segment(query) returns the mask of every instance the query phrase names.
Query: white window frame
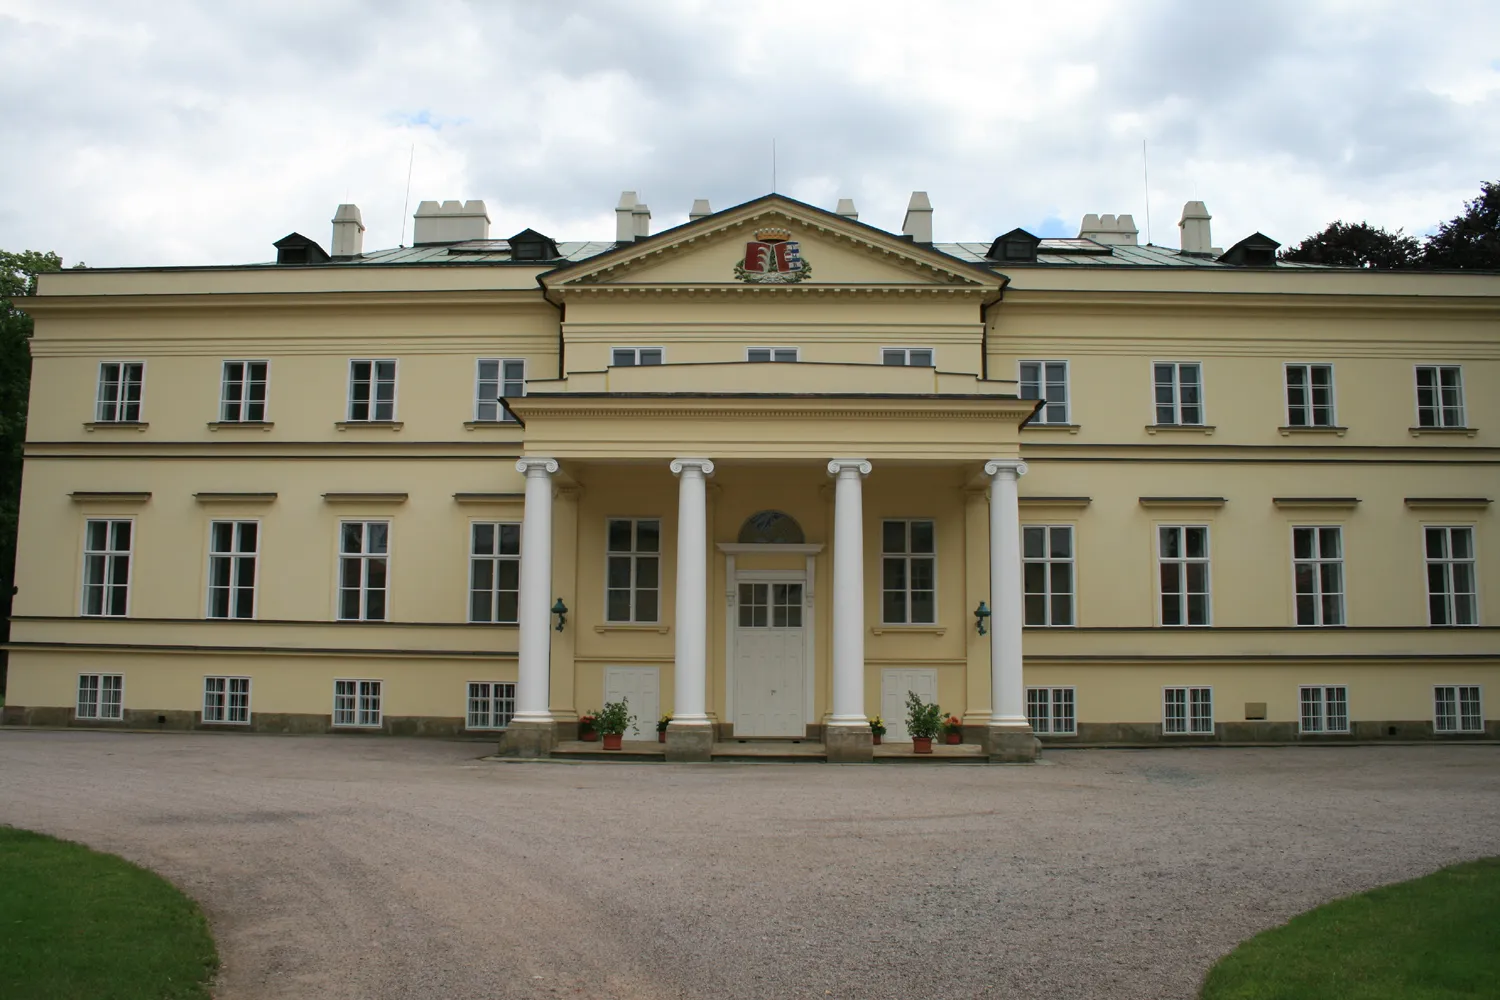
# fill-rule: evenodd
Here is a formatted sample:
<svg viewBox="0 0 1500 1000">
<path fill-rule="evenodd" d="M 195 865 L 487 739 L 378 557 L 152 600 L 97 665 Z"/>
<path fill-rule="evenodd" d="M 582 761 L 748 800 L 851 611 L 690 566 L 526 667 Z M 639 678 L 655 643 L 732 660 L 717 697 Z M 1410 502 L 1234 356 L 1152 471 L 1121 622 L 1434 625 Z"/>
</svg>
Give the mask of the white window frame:
<svg viewBox="0 0 1500 1000">
<path fill-rule="evenodd" d="M 1480 684 L 1441 684 L 1433 687 L 1433 721 L 1435 733 L 1484 733 L 1483 691 Z M 1452 694 L 1452 725 L 1444 727 L 1443 723 L 1445 714 L 1442 710 L 1442 700 L 1445 692 Z M 1465 725 L 1464 695 L 1471 692 L 1472 696 L 1474 725 Z"/>
<path fill-rule="evenodd" d="M 1157 592 L 1157 619 L 1159 626 L 1167 628 L 1204 628 L 1213 626 L 1212 553 L 1212 539 L 1209 524 L 1169 524 L 1159 523 L 1154 525 L 1156 556 L 1155 588 Z M 1190 623 L 1188 600 L 1190 593 L 1187 588 L 1187 565 L 1200 562 L 1204 566 L 1205 604 L 1206 620 L 1200 623 Z M 1162 567 L 1167 561 L 1179 565 L 1179 587 L 1177 595 L 1181 601 L 1181 621 L 1171 624 L 1165 623 L 1164 602 L 1166 594 L 1162 586 Z M 1169 529 L 1181 532 L 1183 555 L 1169 560 L 1163 557 L 1161 542 L 1161 532 Z M 1201 529 L 1204 533 L 1204 557 L 1186 557 L 1186 533 L 1187 529 Z"/>
<path fill-rule="evenodd" d="M 398 419 L 400 367 L 398 358 L 387 357 L 350 358 L 348 367 L 346 423 L 391 423 Z M 354 395 L 356 364 L 371 364 L 370 397 L 365 401 L 369 408 L 369 415 L 361 418 L 354 415 L 355 400 Z M 380 416 L 378 411 L 377 386 L 386 380 L 380 379 L 377 365 L 391 364 L 391 385 L 390 416 Z"/>
<path fill-rule="evenodd" d="M 81 569 L 80 616 L 94 618 L 126 618 L 130 616 L 133 591 L 134 547 L 137 537 L 135 519 L 130 517 L 87 517 L 84 524 L 83 556 Z M 112 569 L 119 558 L 124 558 L 126 565 L 126 578 L 124 586 L 125 606 L 123 613 L 115 614 L 107 611 L 111 589 L 117 585 L 108 582 L 113 576 Z M 102 556 L 103 599 L 100 613 L 89 612 L 90 560 L 91 556 Z M 90 549 L 89 544 L 89 526 L 94 523 L 106 523 L 106 547 L 102 549 Z M 129 546 L 124 549 L 113 548 L 114 524 L 125 523 L 129 525 Z"/>
<path fill-rule="evenodd" d="M 880 521 L 880 613 L 882 625 L 932 627 L 938 624 L 940 603 L 938 554 L 939 550 L 938 527 L 939 518 L 934 517 L 882 517 Z M 914 559 L 928 559 L 932 565 L 932 619 L 928 621 L 915 621 L 913 617 L 913 593 L 911 564 Z M 904 617 L 897 622 L 886 618 L 886 594 L 899 592 L 885 587 L 885 565 L 891 559 L 904 562 Z M 932 540 L 932 552 L 911 552 L 911 530 L 914 523 L 926 523 L 931 526 Z M 887 552 L 885 545 L 885 526 L 892 523 L 904 524 L 904 552 Z"/>
<path fill-rule="evenodd" d="M 476 359 L 475 378 L 474 422 L 479 423 L 517 423 L 515 416 L 498 402 L 498 398 L 510 395 L 524 396 L 526 392 L 527 360 L 523 358 L 482 357 Z M 493 381 L 497 388 L 498 395 L 496 399 L 486 399 L 481 394 L 486 381 Z M 482 374 L 483 366 L 488 363 L 497 364 L 497 380 L 485 380 Z M 507 365 L 520 364 L 520 379 L 507 378 Z M 493 404 L 496 416 L 484 416 L 482 407 Z M 520 393 L 512 394 L 505 387 L 519 383 Z"/>
<path fill-rule="evenodd" d="M 658 516 L 607 516 L 605 520 L 604 544 L 605 568 L 603 584 L 604 594 L 604 615 L 606 625 L 660 624 L 665 590 L 664 583 L 664 557 L 665 537 L 662 518 Z M 610 587 L 609 564 L 612 558 L 630 558 L 629 608 L 630 617 L 626 619 L 610 618 L 609 594 L 611 590 L 626 589 Z M 613 551 L 609 548 L 610 523 L 622 521 L 631 522 L 631 550 Z M 642 557 L 655 558 L 657 565 L 657 583 L 655 588 L 641 588 L 638 583 L 638 564 Z M 638 550 L 640 522 L 657 522 L 658 548 L 653 552 Z M 656 616 L 649 619 L 638 617 L 638 594 L 643 589 L 654 589 L 657 597 Z"/>
<path fill-rule="evenodd" d="M 1212 686 L 1180 685 L 1173 685 L 1162 688 L 1162 722 L 1164 735 L 1212 735 L 1216 733 Z M 1176 730 L 1170 728 L 1172 721 L 1169 698 L 1173 692 L 1183 692 L 1184 729 Z M 1203 718 L 1201 714 L 1193 711 L 1201 705 L 1200 696 L 1205 694 L 1208 709 L 1206 729 L 1202 726 Z"/>
<path fill-rule="evenodd" d="M 1347 597 L 1348 579 L 1345 563 L 1345 542 L 1341 524 L 1318 524 L 1314 525 L 1292 525 L 1291 530 L 1293 621 L 1296 626 L 1305 628 L 1324 627 L 1346 627 L 1348 623 L 1347 614 Z M 1330 594 L 1325 592 L 1322 567 L 1329 564 L 1337 564 L 1340 588 L 1336 593 L 1338 600 L 1338 620 L 1329 622 L 1325 613 L 1324 601 Z M 1303 595 L 1298 590 L 1298 568 L 1304 565 L 1312 567 L 1313 590 L 1310 595 L 1313 600 L 1314 620 L 1308 623 L 1301 620 L 1298 602 Z M 1313 533 L 1314 553 L 1310 558 L 1297 557 L 1296 539 L 1298 531 L 1309 531 Z M 1323 554 L 1323 531 L 1337 531 L 1338 541 L 1338 557 L 1328 557 Z"/>
<path fill-rule="evenodd" d="M 259 519 L 247 518 L 210 520 L 208 530 L 208 554 L 205 619 L 230 621 L 239 620 L 255 620 L 258 616 L 258 581 L 260 565 L 260 543 L 262 539 L 262 527 Z M 227 559 L 229 563 L 229 580 L 237 579 L 239 564 L 247 558 L 252 562 L 251 606 L 249 615 L 234 615 L 237 588 L 232 582 L 229 586 L 229 614 L 220 616 L 214 613 L 214 568 L 216 559 Z M 215 527 L 220 524 L 231 524 L 231 541 L 234 548 L 228 553 L 215 552 Z M 255 528 L 255 547 L 253 551 L 243 551 L 238 548 L 240 540 L 240 525 L 253 524 Z"/>
<path fill-rule="evenodd" d="M 469 522 L 468 545 L 469 577 L 467 595 L 467 621 L 478 624 L 518 624 L 520 550 L 522 527 L 521 521 L 503 521 L 473 520 Z M 498 569 L 501 562 L 514 562 L 517 568 L 517 617 L 506 619 L 498 617 L 498 594 L 511 589 L 498 587 Z M 517 536 L 517 551 L 514 555 L 497 552 L 482 554 L 474 552 L 476 529 L 482 525 L 494 528 L 492 548 L 499 550 L 502 534 L 500 528 L 514 526 Z M 474 618 L 475 571 L 480 561 L 491 563 L 491 583 L 488 590 L 491 618 Z"/>
<path fill-rule="evenodd" d="M 269 422 L 269 390 L 270 360 L 262 358 L 256 359 L 224 359 L 221 366 L 221 386 L 218 423 L 242 423 L 255 424 Z M 248 407 L 257 402 L 247 398 L 248 388 L 257 384 L 263 386 L 259 402 L 262 412 L 258 418 L 248 417 Z M 257 380 L 250 378 L 249 365 L 265 365 L 264 378 Z M 232 381 L 229 376 L 229 365 L 243 365 L 242 376 L 238 381 Z M 229 400 L 228 391 L 231 385 L 238 385 L 242 394 L 239 400 Z M 228 411 L 229 406 L 240 406 L 240 417 L 231 417 Z"/>
<path fill-rule="evenodd" d="M 1078 589 L 1077 568 L 1077 531 L 1073 524 L 1036 524 L 1026 523 L 1021 525 L 1023 574 L 1022 582 L 1023 600 L 1023 627 L 1076 628 L 1078 619 L 1077 608 Z M 1064 623 L 1054 623 L 1053 604 L 1054 597 L 1052 565 L 1066 563 L 1069 567 L 1069 608 L 1071 621 Z M 1026 564 L 1039 564 L 1044 566 L 1044 591 L 1037 595 L 1027 589 Z M 1032 557 L 1026 555 L 1026 532 L 1034 530 L 1043 532 L 1044 556 Z M 1043 596 L 1045 622 L 1034 623 L 1027 620 L 1027 599 L 1033 596 Z M 1052 556 L 1052 532 L 1060 530 L 1069 532 L 1069 557 Z"/>
<path fill-rule="evenodd" d="M 79 674 L 75 690 L 75 719 L 103 721 L 123 721 L 124 691 L 123 673 L 85 672 Z M 116 682 L 114 686 L 118 698 L 114 703 L 114 714 L 104 714 L 106 679 Z M 85 683 L 92 679 L 92 713 L 85 713 Z"/>
<path fill-rule="evenodd" d="M 144 392 L 146 360 L 106 360 L 100 362 L 97 375 L 94 422 L 131 424 L 143 422 Z M 116 389 L 118 395 L 114 401 L 107 402 L 104 397 L 106 367 L 111 365 L 119 366 L 118 377 L 108 383 Z M 139 366 L 139 381 L 128 379 L 128 366 Z M 131 384 L 137 387 L 136 400 L 131 400 L 124 398 Z M 107 405 L 116 407 L 116 416 L 106 417 L 104 409 Z M 135 410 L 134 416 L 124 416 L 125 408 L 134 404 Z"/>
<path fill-rule="evenodd" d="M 339 728 L 380 728 L 383 723 L 383 679 L 355 678 L 338 678 L 334 680 L 332 725 Z M 346 721 L 340 721 L 340 698 L 353 699 L 345 711 Z M 373 719 L 368 710 L 368 701 L 373 696 L 374 712 Z M 340 692 L 340 685 L 353 685 L 352 691 Z"/>
<path fill-rule="evenodd" d="M 1020 398 L 1046 400 L 1033 419 L 1033 424 L 1069 425 L 1071 421 L 1070 378 L 1070 364 L 1068 360 L 1050 359 L 1021 359 L 1017 365 L 1017 376 Z M 1050 378 L 1049 366 L 1062 366 L 1062 399 L 1058 401 L 1047 400 L 1046 389 L 1056 383 Z M 1025 368 L 1029 365 L 1038 366 L 1038 379 L 1031 380 L 1025 379 Z M 1035 385 L 1038 395 L 1026 396 L 1027 385 Z"/>
<path fill-rule="evenodd" d="M 226 675 L 206 675 L 204 679 L 203 700 L 201 719 L 202 724 L 248 726 L 251 721 L 252 680 L 249 676 Z M 235 698 L 243 695 L 242 718 L 237 717 Z M 215 682 L 222 683 L 222 689 L 218 691 L 212 690 Z M 238 692 L 233 689 L 239 685 L 244 689 Z"/>
<path fill-rule="evenodd" d="M 1299 734 L 1347 734 L 1351 732 L 1348 692 L 1347 685 L 1300 685 L 1299 690 Z M 1336 699 L 1342 705 L 1342 727 L 1336 727 L 1333 723 L 1329 708 Z M 1339 693 L 1337 699 L 1329 697 L 1334 691 Z"/>
<path fill-rule="evenodd" d="M 1287 427 L 1302 428 L 1329 429 L 1338 427 L 1334 364 L 1327 362 L 1291 362 L 1284 365 L 1284 376 L 1286 423 Z M 1292 401 L 1292 374 L 1294 369 L 1300 370 L 1304 379 L 1303 388 L 1306 393 L 1306 399 L 1302 406 L 1304 422 L 1298 423 L 1294 416 L 1296 409 Z M 1313 394 L 1312 374 L 1314 369 L 1326 369 L 1328 374 L 1328 401 L 1325 407 L 1319 407 L 1315 402 Z M 1319 409 L 1327 409 L 1327 422 L 1319 422 L 1317 417 Z"/>
<path fill-rule="evenodd" d="M 1424 572 L 1424 588 L 1426 592 L 1429 626 L 1463 628 L 1479 626 L 1481 605 L 1478 592 L 1477 551 L 1477 527 L 1472 524 L 1422 524 L 1422 548 Z M 1453 567 L 1460 563 L 1468 564 L 1473 590 L 1465 593 L 1471 600 L 1471 622 L 1457 623 L 1457 600 L 1459 596 L 1455 584 Z M 1427 553 L 1427 536 L 1429 531 L 1445 532 L 1447 556 L 1433 557 Z M 1470 555 L 1465 559 L 1451 556 L 1453 532 L 1465 532 L 1468 536 Z M 1444 590 L 1438 595 L 1431 590 L 1431 570 L 1434 565 L 1443 566 Z M 1432 600 L 1438 596 L 1444 599 L 1447 621 L 1433 621 Z"/>
<path fill-rule="evenodd" d="M 924 347 L 891 347 L 880 348 L 880 362 L 882 366 L 926 367 L 936 369 L 936 348 Z M 925 365 L 914 364 L 911 359 L 912 352 L 926 352 L 929 357 L 929 363 Z M 886 360 L 887 355 L 895 353 L 902 353 L 902 361 L 898 364 L 894 364 Z"/>
<path fill-rule="evenodd" d="M 1414 426 L 1420 429 L 1467 428 L 1467 412 L 1464 388 L 1463 365 L 1455 364 L 1429 363 L 1414 366 L 1414 397 L 1416 420 Z M 1446 370 L 1457 372 L 1457 383 L 1456 388 L 1457 397 L 1458 423 L 1448 423 L 1444 415 L 1450 407 L 1444 405 L 1442 397 L 1442 373 Z M 1424 424 L 1422 419 L 1423 415 L 1421 374 L 1424 370 L 1433 372 L 1436 392 L 1435 409 L 1436 423 Z"/>
<path fill-rule="evenodd" d="M 752 362 L 756 361 L 751 355 L 757 351 L 769 352 L 769 356 L 760 363 L 795 363 L 800 362 L 800 348 L 793 346 L 752 346 L 746 348 L 746 362 Z M 788 358 L 777 357 L 777 353 L 790 352 L 792 356 Z"/>
<path fill-rule="evenodd" d="M 1151 425 L 1156 426 L 1198 427 L 1207 426 L 1205 366 L 1202 361 L 1181 361 L 1153 360 L 1150 365 L 1151 405 Z M 1182 381 L 1181 374 L 1183 366 L 1194 366 L 1197 370 L 1197 379 L 1199 420 L 1189 422 L 1182 420 Z M 1172 393 L 1172 421 L 1164 423 L 1159 420 L 1158 405 L 1156 396 L 1157 380 L 1156 374 L 1158 366 L 1171 366 L 1173 370 Z"/>
<path fill-rule="evenodd" d="M 1058 736 L 1077 736 L 1077 705 L 1076 688 L 1072 686 L 1026 687 L 1026 709 L 1028 720 L 1035 733 Z M 1058 711 L 1065 704 L 1066 712 Z"/>
<path fill-rule="evenodd" d="M 335 616 L 337 621 L 391 621 L 391 576 L 393 525 L 391 519 L 375 518 L 371 519 L 340 519 L 336 541 L 337 561 L 335 580 Z M 344 617 L 343 612 L 343 571 L 345 559 L 360 560 L 359 613 L 358 617 Z M 368 599 L 372 589 L 369 585 L 369 562 L 378 558 L 385 562 L 385 585 L 379 589 L 384 593 L 383 617 L 368 618 Z M 343 549 L 344 527 L 353 524 L 361 525 L 361 548 L 359 553 L 346 553 Z M 369 551 L 369 525 L 380 524 L 386 526 L 385 552 Z"/>
<path fill-rule="evenodd" d="M 653 365 L 643 364 L 640 359 L 642 351 L 657 351 L 660 355 L 660 361 L 656 364 L 661 365 L 666 364 L 665 357 L 665 348 L 657 346 L 622 346 L 610 348 L 610 362 L 609 367 L 648 367 Z M 618 365 L 615 360 L 616 352 L 628 352 L 633 352 L 634 359 L 630 365 Z"/>
<path fill-rule="evenodd" d="M 516 681 L 471 681 L 466 683 L 466 729 L 490 731 L 507 729 L 515 711 Z M 484 705 L 480 713 L 476 713 L 476 704 Z M 504 712 L 502 707 L 508 704 L 510 711 Z"/>
</svg>

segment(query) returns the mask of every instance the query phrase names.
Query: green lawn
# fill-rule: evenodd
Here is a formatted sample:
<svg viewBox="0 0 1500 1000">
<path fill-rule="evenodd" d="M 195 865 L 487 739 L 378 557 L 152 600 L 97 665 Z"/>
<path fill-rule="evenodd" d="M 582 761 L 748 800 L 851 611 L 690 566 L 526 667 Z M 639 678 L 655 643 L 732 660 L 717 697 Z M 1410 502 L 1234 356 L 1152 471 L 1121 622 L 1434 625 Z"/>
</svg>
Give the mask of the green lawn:
<svg viewBox="0 0 1500 1000">
<path fill-rule="evenodd" d="M 1490 1000 L 1500 997 L 1500 857 L 1447 867 L 1429 876 L 1335 901 L 1301 915 L 1240 945 L 1210 971 L 1201 994 L 1203 1000 Z"/>
<path fill-rule="evenodd" d="M 0 826 L 0 996 L 8 1000 L 202 1000 L 209 997 L 207 983 L 219 964 L 206 921 L 196 905 L 163 879 L 117 857 L 92 851 L 81 845 Z"/>
</svg>

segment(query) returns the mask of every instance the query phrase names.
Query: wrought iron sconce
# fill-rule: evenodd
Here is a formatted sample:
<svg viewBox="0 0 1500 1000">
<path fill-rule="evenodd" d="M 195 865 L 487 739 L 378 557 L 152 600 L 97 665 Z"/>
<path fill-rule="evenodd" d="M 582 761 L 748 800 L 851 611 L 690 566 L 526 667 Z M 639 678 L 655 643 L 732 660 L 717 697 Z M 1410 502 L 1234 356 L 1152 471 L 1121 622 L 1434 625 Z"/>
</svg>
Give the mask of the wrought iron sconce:
<svg viewBox="0 0 1500 1000">
<path fill-rule="evenodd" d="M 566 620 L 566 616 L 569 610 L 560 596 L 551 609 L 551 613 L 557 616 L 557 623 L 554 629 L 558 632 L 563 632 Z"/>
<path fill-rule="evenodd" d="M 976 629 L 978 634 L 983 635 L 987 633 L 986 621 L 991 617 L 992 613 L 985 602 L 982 600 L 974 612 L 976 619 Z"/>
</svg>

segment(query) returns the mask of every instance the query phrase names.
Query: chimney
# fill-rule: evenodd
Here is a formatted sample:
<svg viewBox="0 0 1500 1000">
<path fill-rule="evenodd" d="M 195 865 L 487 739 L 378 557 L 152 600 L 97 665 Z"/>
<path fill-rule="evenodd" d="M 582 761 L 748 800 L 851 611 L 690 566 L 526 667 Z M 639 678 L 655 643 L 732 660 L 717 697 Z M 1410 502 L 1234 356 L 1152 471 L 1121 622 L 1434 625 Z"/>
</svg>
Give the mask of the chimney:
<svg viewBox="0 0 1500 1000">
<path fill-rule="evenodd" d="M 635 231 L 632 213 L 637 203 L 636 191 L 622 191 L 620 200 L 615 210 L 617 219 L 616 242 L 622 243 L 634 241 Z"/>
<path fill-rule="evenodd" d="M 464 202 L 449 200 L 440 203 L 429 200 L 421 202 L 414 216 L 413 245 L 453 243 L 488 239 L 490 220 L 483 200 L 471 200 Z"/>
<path fill-rule="evenodd" d="M 1212 244 L 1210 224 L 1211 217 L 1202 201 L 1189 201 L 1185 203 L 1179 225 L 1181 236 L 1180 249 L 1184 253 L 1208 255 L 1215 253 Z"/>
<path fill-rule="evenodd" d="M 933 210 L 927 192 L 917 191 L 912 194 L 903 223 L 902 235 L 911 237 L 914 242 L 930 244 L 933 240 L 932 219 Z"/>
<path fill-rule="evenodd" d="M 853 200 L 849 198 L 842 198 L 838 201 L 835 214 L 854 221 L 858 221 L 858 213 Z"/>
<path fill-rule="evenodd" d="M 1084 215 L 1080 228 L 1079 238 L 1087 238 L 1104 245 L 1138 245 L 1138 231 L 1130 214 L 1124 214 L 1117 216 L 1111 214 L 1099 215 L 1091 213 Z"/>
<path fill-rule="evenodd" d="M 360 210 L 353 204 L 340 204 L 333 218 L 332 256 L 342 258 L 357 257 L 362 254 L 362 240 L 365 229 L 362 223 Z"/>
<path fill-rule="evenodd" d="M 689 221 L 695 221 L 707 217 L 713 213 L 708 199 L 696 199 L 693 203 L 689 216 Z"/>
<path fill-rule="evenodd" d="M 646 239 L 650 234 L 650 223 L 651 215 L 649 207 L 643 203 L 637 203 L 632 210 L 634 240 Z"/>
</svg>

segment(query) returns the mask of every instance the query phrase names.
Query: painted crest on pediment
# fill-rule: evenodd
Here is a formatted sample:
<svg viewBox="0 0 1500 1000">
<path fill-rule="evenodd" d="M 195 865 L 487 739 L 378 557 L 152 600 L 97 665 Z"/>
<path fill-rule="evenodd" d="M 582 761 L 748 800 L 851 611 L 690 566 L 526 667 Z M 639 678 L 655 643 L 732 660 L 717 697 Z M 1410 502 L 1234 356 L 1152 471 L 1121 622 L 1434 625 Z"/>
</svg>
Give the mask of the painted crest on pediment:
<svg viewBox="0 0 1500 1000">
<path fill-rule="evenodd" d="M 746 243 L 744 258 L 734 268 L 735 278 L 749 283 L 780 284 L 799 282 L 811 277 L 811 267 L 801 256 L 799 241 L 793 240 L 791 231 L 778 227 L 768 227 L 756 231 L 754 239 Z"/>
</svg>

